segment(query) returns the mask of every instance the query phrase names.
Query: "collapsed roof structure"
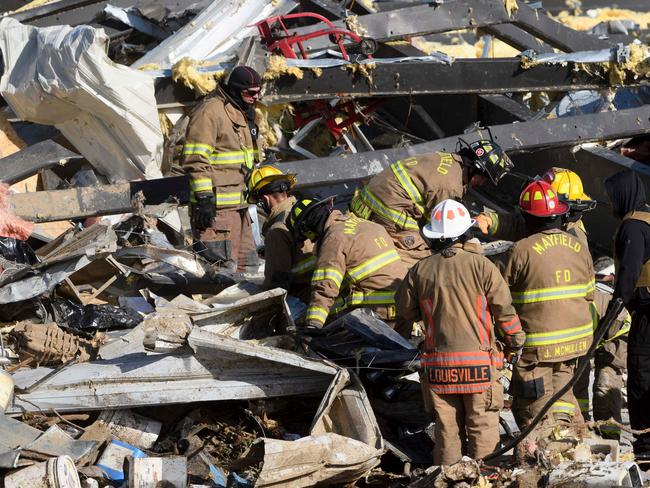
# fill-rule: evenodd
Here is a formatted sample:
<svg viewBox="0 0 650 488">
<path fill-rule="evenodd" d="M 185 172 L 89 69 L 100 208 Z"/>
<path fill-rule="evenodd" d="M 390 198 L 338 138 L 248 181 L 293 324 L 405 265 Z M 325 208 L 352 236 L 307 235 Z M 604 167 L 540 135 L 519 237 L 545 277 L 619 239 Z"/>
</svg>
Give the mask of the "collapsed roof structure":
<svg viewBox="0 0 650 488">
<path fill-rule="evenodd" d="M 645 0 L 619 0 L 615 10 L 604 0 L 526 2 L 519 0 L 382 1 L 316 0 L 63 0 L 33 3 L 11 0 L 0 5 L 0 50 L 2 57 L 0 132 L 0 213 L 0 319 L 30 354 L 17 347 L 1 355 L 12 370 L 17 393 L 5 412 L 24 419 L 41 414 L 70 421 L 83 413 L 94 429 L 74 430 L 54 449 L 48 444 L 53 433 L 15 424 L 16 438 L 0 444 L 0 468 L 11 469 L 55 456 L 70 455 L 79 468 L 93 466 L 110 435 L 96 435 L 94 411 L 183 404 L 182 416 L 153 412 L 165 426 L 158 453 L 180 452 L 169 444 L 188 440 L 181 454 L 192 460 L 200 450 L 214 456 L 199 467 L 188 465 L 190 479 L 205 481 L 218 467 L 234 486 L 242 472 L 262 486 L 310 486 L 315 483 L 352 483 L 371 473 L 388 486 L 424 486 L 433 473 L 410 469 L 429 465 L 430 436 L 417 394 L 417 375 L 410 374 L 418 351 L 387 327 L 356 311 L 329 325 L 323 337 L 303 337 L 293 327 L 294 305 L 282 290 L 261 291 L 258 276 L 209 273 L 201 257 L 187 251 L 189 186 L 177 163 L 190 111 L 234 65 L 253 65 L 266 79 L 258 115 L 269 161 L 298 176 L 297 192 L 306 196 L 338 196 L 337 204 L 344 207 L 358 185 L 402 157 L 455 149 L 459 136 L 473 133 L 496 140 L 514 161 L 518 177 L 506 176 L 501 185 L 472 190 L 467 198 L 473 211 L 514 209 L 523 178 L 532 178 L 557 165 L 580 173 L 588 193 L 599 202 L 606 201 L 603 180 L 622 169 L 632 169 L 650 184 L 650 9 Z M 278 437 L 261 439 L 222 459 L 205 445 L 229 420 L 211 418 L 212 425 L 185 407 L 196 402 L 233 402 L 243 438 L 264 437 L 275 413 L 291 425 L 285 397 L 300 397 L 308 414 L 297 441 L 286 428 Z M 584 216 L 593 255 L 609 254 L 616 223 L 604 204 Z M 46 339 L 18 321 L 44 324 L 53 342 L 27 348 L 23 344 Z M 516 486 L 513 472 L 501 469 L 489 475 L 502 486 Z M 445 483 L 479 483 L 482 472 L 464 477 L 446 473 Z M 600 467 L 634 479 L 636 466 Z M 323 468 L 313 467 L 334 450 L 341 450 L 344 460 L 327 459 Z M 74 351 L 49 363 L 54 350 Z M 35 251 L 33 257 L 16 242 L 26 241 Z M 118 315 L 118 306 L 138 317 Z M 35 456 L 39 442 L 49 448 Z M 514 427 L 504 420 L 504 435 Z"/>
</svg>

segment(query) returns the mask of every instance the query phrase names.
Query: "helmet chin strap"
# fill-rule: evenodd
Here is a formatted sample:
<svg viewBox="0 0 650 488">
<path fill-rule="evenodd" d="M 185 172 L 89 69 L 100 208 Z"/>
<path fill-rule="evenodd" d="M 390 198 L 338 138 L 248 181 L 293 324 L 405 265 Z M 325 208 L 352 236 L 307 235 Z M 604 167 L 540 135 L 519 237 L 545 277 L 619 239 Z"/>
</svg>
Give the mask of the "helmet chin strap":
<svg viewBox="0 0 650 488">
<path fill-rule="evenodd" d="M 271 213 L 271 208 L 266 198 L 264 198 L 264 195 L 261 195 L 258 201 L 257 206 L 261 208 L 267 215 Z"/>
</svg>

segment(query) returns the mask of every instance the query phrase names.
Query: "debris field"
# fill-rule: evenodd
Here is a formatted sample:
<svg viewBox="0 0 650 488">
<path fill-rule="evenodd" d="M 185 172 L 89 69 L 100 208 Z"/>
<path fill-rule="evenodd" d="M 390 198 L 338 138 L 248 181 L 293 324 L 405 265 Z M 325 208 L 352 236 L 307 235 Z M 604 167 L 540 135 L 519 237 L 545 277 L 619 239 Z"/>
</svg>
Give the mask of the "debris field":
<svg viewBox="0 0 650 488">
<path fill-rule="evenodd" d="M 620 441 L 600 436 L 605 420 L 566 426 L 545 419 L 523 440 L 507 401 L 500 420 L 501 445 L 519 444 L 491 459 L 464 458 L 452 466 L 433 466 L 434 422 L 420 393 L 419 333 L 407 340 L 381 319 L 361 308 L 342 314 L 315 333 L 301 327 L 307 305 L 284 289 L 264 287 L 264 264 L 244 272 L 217 267 L 192 246 L 190 181 L 181 164 L 189 117 L 201 101 L 215 92 L 236 66 L 251 66 L 265 81 L 254 115 L 266 161 L 298 179 L 293 194 L 319 200 L 336 195 L 335 208 L 345 211 L 358 188 L 396 161 L 431 153 L 455 151 L 459 137 L 493 139 L 513 161 L 518 176 L 469 190 L 464 200 L 473 216 L 486 211 L 514 213 L 523 182 L 559 165 L 578 173 L 597 206 L 584 216 L 592 257 L 613 256 L 612 240 L 617 224 L 608 207 L 604 179 L 624 169 L 633 169 L 650 189 L 650 3 L 646 0 L 448 0 L 442 1 L 332 0 L 3 0 L 0 4 L 0 403 L 0 477 L 5 488 L 184 487 L 559 487 L 650 486 L 650 477 L 631 452 L 632 431 L 624 407 Z M 248 207 L 259 257 L 263 258 L 265 213 L 252 204 Z M 477 233 L 486 255 L 493 257 L 508 250 L 512 243 Z"/>
</svg>

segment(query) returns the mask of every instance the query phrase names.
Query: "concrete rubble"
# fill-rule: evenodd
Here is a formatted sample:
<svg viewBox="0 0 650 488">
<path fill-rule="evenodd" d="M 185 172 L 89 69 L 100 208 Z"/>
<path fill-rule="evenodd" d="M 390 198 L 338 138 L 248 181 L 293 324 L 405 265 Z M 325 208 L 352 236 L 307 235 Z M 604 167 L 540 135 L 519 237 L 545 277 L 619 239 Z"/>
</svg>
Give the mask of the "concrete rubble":
<svg viewBox="0 0 650 488">
<path fill-rule="evenodd" d="M 438 151 L 452 151 L 460 134 L 490 132 L 513 160 L 519 176 L 468 193 L 469 210 L 513 212 L 523 178 L 533 178 L 552 166 L 566 166 L 580 174 L 594 200 L 605 202 L 604 178 L 625 168 L 633 169 L 650 184 L 650 4 L 643 0 L 601 1 L 450 0 L 437 2 L 320 0 L 56 0 L 46 1 L 8 0 L 0 5 L 0 431 L 0 484 L 7 487 L 307 487 L 311 486 L 406 487 L 650 487 L 650 475 L 634 462 L 628 432 L 617 441 L 603 439 L 590 423 L 565 427 L 543 422 L 515 448 L 490 461 L 466 458 L 451 466 L 432 466 L 433 424 L 420 392 L 418 346 L 362 308 L 343 315 L 313 334 L 298 325 L 307 305 L 283 289 L 263 289 L 263 268 L 241 274 L 216 268 L 191 248 L 189 181 L 178 164 L 190 112 L 235 65 L 253 65 L 266 81 L 256 116 L 268 160 L 298 175 L 297 195 L 318 198 L 337 195 L 336 206 L 344 210 L 358 186 L 399 158 Z M 594 256 L 610 255 L 615 222 L 605 204 L 584 215 Z M 503 445 L 519 434 L 507 402 L 500 423 Z M 263 37 L 266 18 L 309 13 L 285 20 L 287 31 L 272 27 L 273 40 Z M 503 254 L 512 244 L 480 236 L 487 256 Z M 263 216 L 251 204 L 261 256 Z M 337 44 L 329 29 L 337 29 L 343 40 Z"/>
</svg>

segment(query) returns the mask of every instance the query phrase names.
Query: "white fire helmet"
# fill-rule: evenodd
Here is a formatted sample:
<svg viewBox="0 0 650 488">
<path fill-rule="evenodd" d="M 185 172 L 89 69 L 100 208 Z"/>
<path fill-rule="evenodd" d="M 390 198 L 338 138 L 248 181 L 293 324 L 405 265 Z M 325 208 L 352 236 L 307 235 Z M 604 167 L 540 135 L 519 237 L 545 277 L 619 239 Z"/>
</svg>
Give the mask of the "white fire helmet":
<svg viewBox="0 0 650 488">
<path fill-rule="evenodd" d="M 424 226 L 422 232 L 424 236 L 430 239 L 453 239 L 462 235 L 470 228 L 474 225 L 475 221 L 470 218 L 470 213 L 464 205 L 452 199 L 447 199 L 435 206 L 431 213 L 430 222 Z"/>
</svg>

